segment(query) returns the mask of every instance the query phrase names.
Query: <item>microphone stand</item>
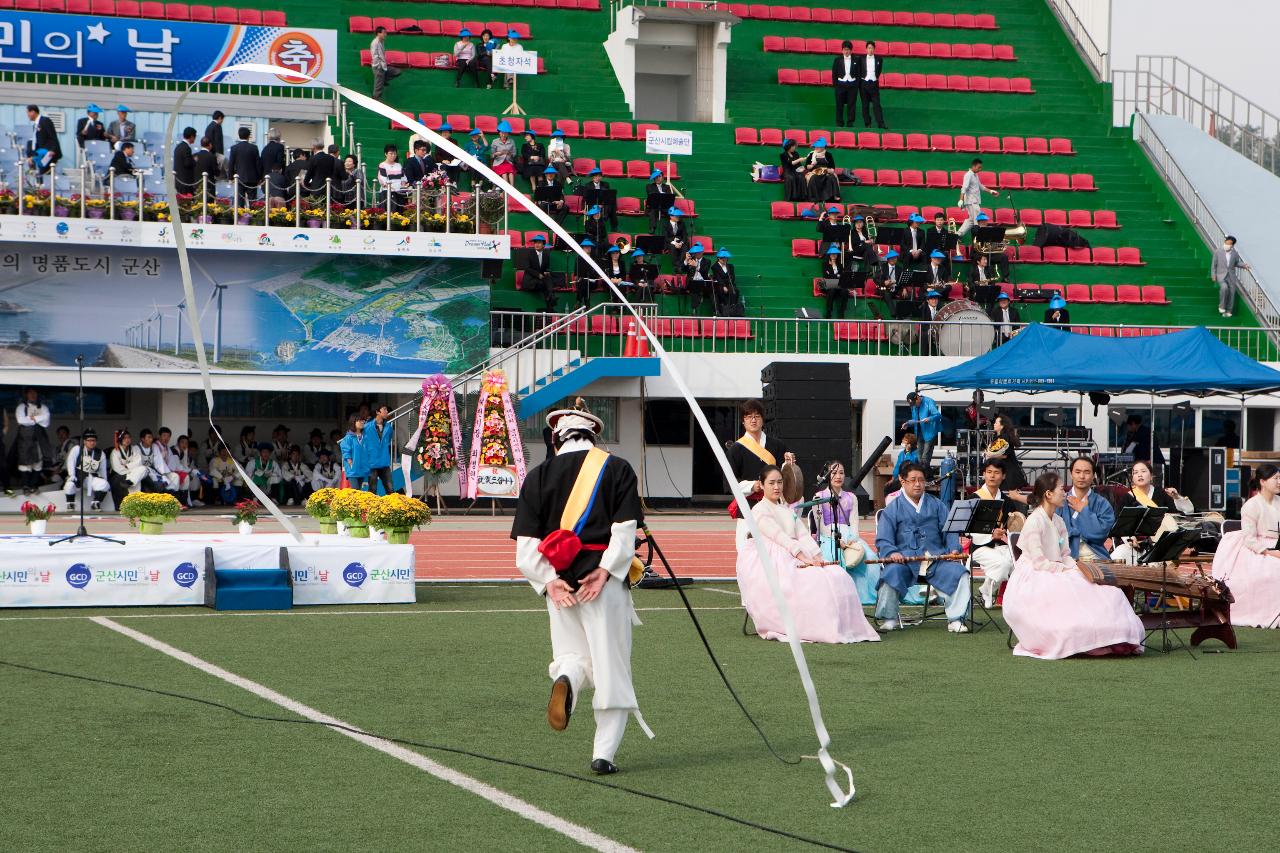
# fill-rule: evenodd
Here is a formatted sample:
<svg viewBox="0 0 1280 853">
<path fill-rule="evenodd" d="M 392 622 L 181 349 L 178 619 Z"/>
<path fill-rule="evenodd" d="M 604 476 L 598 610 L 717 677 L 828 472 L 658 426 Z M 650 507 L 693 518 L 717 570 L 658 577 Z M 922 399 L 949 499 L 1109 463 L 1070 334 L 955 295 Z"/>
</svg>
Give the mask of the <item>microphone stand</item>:
<svg viewBox="0 0 1280 853">
<path fill-rule="evenodd" d="M 79 524 L 77 532 L 49 542 L 50 547 L 58 544 L 87 538 L 124 545 L 124 540 L 88 533 L 85 524 L 85 506 L 87 495 L 92 491 L 86 488 L 87 477 L 81 477 L 77 487 L 77 496 L 79 500 Z M 84 409 L 84 392 L 83 375 L 84 357 L 81 353 L 74 358 L 78 369 L 78 411 L 80 435 L 79 442 L 79 455 L 76 463 L 82 468 L 79 474 L 83 474 L 85 418 Z"/>
</svg>

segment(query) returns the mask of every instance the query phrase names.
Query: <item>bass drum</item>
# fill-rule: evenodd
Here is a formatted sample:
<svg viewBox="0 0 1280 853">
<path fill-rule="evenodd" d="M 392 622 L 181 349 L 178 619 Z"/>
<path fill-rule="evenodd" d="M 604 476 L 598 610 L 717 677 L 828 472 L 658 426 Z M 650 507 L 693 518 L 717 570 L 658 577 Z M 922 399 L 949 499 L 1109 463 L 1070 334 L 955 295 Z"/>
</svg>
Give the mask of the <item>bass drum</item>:
<svg viewBox="0 0 1280 853">
<path fill-rule="evenodd" d="M 943 355 L 972 357 L 989 352 L 993 348 L 995 327 L 988 316 L 977 303 L 966 299 L 959 299 L 948 303 L 939 310 L 937 316 L 938 325 L 934 326 L 938 351 Z"/>
</svg>

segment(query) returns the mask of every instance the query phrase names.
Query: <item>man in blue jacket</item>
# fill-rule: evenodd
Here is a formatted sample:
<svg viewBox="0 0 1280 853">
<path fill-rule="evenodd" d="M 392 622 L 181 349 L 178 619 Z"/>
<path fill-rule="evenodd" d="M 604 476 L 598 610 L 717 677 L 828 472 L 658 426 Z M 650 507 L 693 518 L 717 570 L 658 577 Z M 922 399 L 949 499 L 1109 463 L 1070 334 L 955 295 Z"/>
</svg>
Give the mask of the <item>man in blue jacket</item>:
<svg viewBox="0 0 1280 853">
<path fill-rule="evenodd" d="M 1068 531 L 1070 551 L 1074 558 L 1089 561 L 1111 559 L 1105 543 L 1115 522 L 1115 512 L 1107 498 L 1093 490 L 1095 475 L 1094 463 L 1090 457 L 1082 456 L 1073 460 L 1070 471 L 1072 485 L 1067 494 L 1067 500 L 1057 511 L 1057 515 L 1062 518 Z"/>
<path fill-rule="evenodd" d="M 914 431 L 920 441 L 919 462 L 927 472 L 929 468 L 932 454 L 941 427 L 941 413 L 937 403 L 931 398 L 922 395 L 916 391 L 912 391 L 906 398 L 911 408 L 911 418 L 902 424 L 901 429 Z"/>
<path fill-rule="evenodd" d="M 392 446 L 394 439 L 394 426 L 388 421 L 389 411 L 386 404 L 381 404 L 376 408 L 373 421 L 366 424 L 362 441 L 369 470 L 368 490 L 376 494 L 378 481 L 382 482 L 384 494 L 391 494 L 393 490 L 391 474 Z"/>
<path fill-rule="evenodd" d="M 366 423 L 362 418 L 354 415 L 349 419 L 348 433 L 339 441 L 339 450 L 343 472 L 351 488 L 364 489 L 368 478 L 369 472 L 363 440 Z"/>
</svg>

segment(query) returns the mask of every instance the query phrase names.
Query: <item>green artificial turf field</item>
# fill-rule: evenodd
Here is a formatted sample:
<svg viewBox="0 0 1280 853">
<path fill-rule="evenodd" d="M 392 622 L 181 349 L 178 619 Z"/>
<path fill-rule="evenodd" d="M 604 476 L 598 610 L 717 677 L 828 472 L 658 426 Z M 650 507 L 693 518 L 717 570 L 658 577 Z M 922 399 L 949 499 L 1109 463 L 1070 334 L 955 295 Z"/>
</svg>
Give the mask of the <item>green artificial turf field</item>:
<svg viewBox="0 0 1280 853">
<path fill-rule="evenodd" d="M 783 765 L 770 757 L 720 683 L 673 591 L 648 591 L 635 594 L 644 627 L 637 629 L 633 664 L 641 708 L 659 737 L 649 743 L 633 724 L 617 759 L 624 772 L 608 781 L 696 804 L 858 851 L 1118 851 L 1275 849 L 1273 776 L 1278 744 L 1273 713 L 1280 694 L 1280 633 L 1241 629 L 1239 651 L 1220 654 L 1149 654 L 1140 659 L 1045 662 L 1014 658 L 996 631 L 953 637 L 938 622 L 895 634 L 879 644 L 805 647 L 838 758 L 854 768 L 859 796 L 844 810 L 830 809 L 817 764 Z M 0 665 L 1 850 L 568 850 L 580 845 L 367 746 L 322 728 L 251 721 L 211 706 Z M 585 703 L 565 734 L 552 733 L 545 724 L 549 643 L 545 616 L 527 587 L 421 586 L 417 607 L 311 609 L 287 614 L 214 614 L 204 609 L 0 612 L 0 660 L 197 696 L 255 714 L 291 716 L 279 707 L 85 618 L 98 613 L 365 730 L 436 743 L 586 776 L 593 722 Z M 614 841 L 636 849 L 713 851 L 818 849 L 702 814 L 559 777 L 438 751 L 423 754 Z M 736 597 L 696 587 L 689 593 L 732 680 L 780 751 L 791 757 L 815 752 L 805 705 L 786 645 L 742 636 Z"/>
</svg>

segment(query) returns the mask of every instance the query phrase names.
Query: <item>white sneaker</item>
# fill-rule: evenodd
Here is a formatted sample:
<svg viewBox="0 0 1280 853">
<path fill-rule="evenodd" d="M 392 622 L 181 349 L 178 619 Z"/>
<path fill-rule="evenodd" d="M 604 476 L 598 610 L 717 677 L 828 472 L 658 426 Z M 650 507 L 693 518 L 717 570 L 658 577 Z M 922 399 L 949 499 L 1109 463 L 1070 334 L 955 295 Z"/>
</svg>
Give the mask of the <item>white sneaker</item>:
<svg viewBox="0 0 1280 853">
<path fill-rule="evenodd" d="M 886 620 L 879 626 L 878 631 L 882 633 L 887 633 L 899 629 L 899 623 L 895 620 Z"/>
<path fill-rule="evenodd" d="M 949 632 L 956 633 L 968 633 L 969 629 L 963 620 L 949 621 L 947 628 Z"/>
<path fill-rule="evenodd" d="M 1224 312 L 1223 316 L 1227 318 L 1231 318 L 1233 316 L 1232 312 L 1227 311 L 1229 312 Z"/>
<path fill-rule="evenodd" d="M 1220 315 L 1226 316 L 1226 311 L 1220 307 L 1218 310 Z"/>
</svg>

